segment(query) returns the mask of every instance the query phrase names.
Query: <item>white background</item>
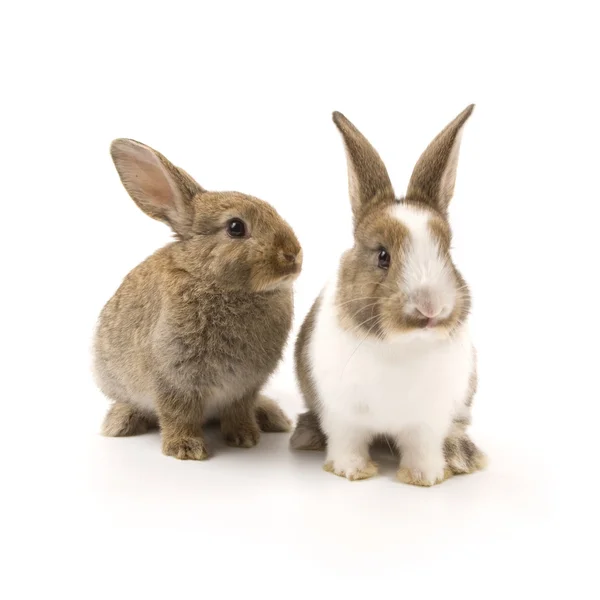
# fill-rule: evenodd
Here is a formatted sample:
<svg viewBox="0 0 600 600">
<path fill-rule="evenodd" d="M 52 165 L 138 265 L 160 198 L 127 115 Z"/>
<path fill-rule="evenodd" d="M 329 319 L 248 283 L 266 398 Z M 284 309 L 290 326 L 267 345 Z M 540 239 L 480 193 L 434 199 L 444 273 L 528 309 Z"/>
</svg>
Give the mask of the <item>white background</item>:
<svg viewBox="0 0 600 600">
<path fill-rule="evenodd" d="M 591 3 L 365 3 L 63 2 L 6 3 L 0 19 L 1 79 L 0 171 L 2 290 L 1 309 L 2 578 L 3 598 L 248 597 L 401 597 L 520 598 L 562 593 L 574 598 L 598 597 L 598 389 L 599 163 L 598 22 Z M 304 271 L 296 285 L 296 329 L 351 238 L 344 152 L 329 114 L 340 109 L 365 133 L 384 158 L 398 194 L 403 193 L 415 160 L 435 134 L 471 101 L 478 105 L 465 131 L 451 218 L 455 236 L 455 261 L 471 284 L 474 300 L 472 326 L 480 358 L 480 389 L 475 402 L 473 437 L 491 456 L 489 470 L 421 490 L 394 482 L 394 462 L 385 459 L 379 478 L 351 483 L 321 471 L 321 454 L 292 455 L 286 435 L 264 436 L 255 450 L 228 449 L 211 433 L 215 457 L 204 463 L 180 462 L 161 455 L 158 433 L 129 439 L 104 439 L 97 434 L 107 403 L 92 381 L 89 352 L 96 315 L 130 269 L 171 238 L 166 227 L 145 217 L 123 191 L 107 151 L 113 137 L 132 137 L 155 147 L 211 190 L 238 190 L 270 200 L 295 229 L 305 251 Z M 302 408 L 293 375 L 291 345 L 269 389 L 293 415 Z"/>
</svg>

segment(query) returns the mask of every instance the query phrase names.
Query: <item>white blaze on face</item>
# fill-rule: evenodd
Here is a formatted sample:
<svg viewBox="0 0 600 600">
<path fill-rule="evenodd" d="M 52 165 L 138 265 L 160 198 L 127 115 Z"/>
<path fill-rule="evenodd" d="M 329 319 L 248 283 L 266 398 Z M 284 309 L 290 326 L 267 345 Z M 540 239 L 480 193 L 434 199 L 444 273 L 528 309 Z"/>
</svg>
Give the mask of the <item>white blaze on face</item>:
<svg viewBox="0 0 600 600">
<path fill-rule="evenodd" d="M 431 319 L 443 319 L 451 313 L 454 306 L 456 293 L 453 273 L 430 227 L 431 214 L 426 210 L 400 203 L 392 207 L 392 215 L 408 229 L 410 235 L 402 269 L 401 287 L 407 295 L 405 309 L 408 314 L 420 314 Z"/>
</svg>

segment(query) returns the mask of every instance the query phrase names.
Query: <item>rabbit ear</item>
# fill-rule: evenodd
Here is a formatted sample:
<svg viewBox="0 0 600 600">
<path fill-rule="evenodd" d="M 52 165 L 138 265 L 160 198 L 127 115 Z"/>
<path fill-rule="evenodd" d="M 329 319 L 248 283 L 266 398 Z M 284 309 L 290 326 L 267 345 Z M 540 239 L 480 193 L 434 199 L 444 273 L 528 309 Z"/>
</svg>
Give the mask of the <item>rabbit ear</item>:
<svg viewBox="0 0 600 600">
<path fill-rule="evenodd" d="M 474 109 L 474 105 L 470 105 L 439 133 L 423 153 L 415 165 L 408 187 L 406 198 L 424 202 L 439 210 L 442 214 L 446 214 L 450 201 L 453 197 L 460 144 L 463 127 Z"/>
<path fill-rule="evenodd" d="M 345 116 L 338 112 L 333 112 L 333 120 L 341 133 L 344 141 L 347 156 L 349 189 L 351 203 L 355 219 L 361 210 L 375 200 L 385 198 L 394 199 L 394 192 L 386 168 L 378 153 L 367 140 Z"/>
<path fill-rule="evenodd" d="M 200 192 L 205 191 L 186 172 L 176 167 L 158 152 L 145 145 L 130 139 L 117 139 L 112 142 L 110 151 L 112 158 L 124 187 L 140 209 L 153 218 L 167 223 L 179 237 L 185 238 L 189 234 L 193 220 L 192 198 Z"/>
</svg>

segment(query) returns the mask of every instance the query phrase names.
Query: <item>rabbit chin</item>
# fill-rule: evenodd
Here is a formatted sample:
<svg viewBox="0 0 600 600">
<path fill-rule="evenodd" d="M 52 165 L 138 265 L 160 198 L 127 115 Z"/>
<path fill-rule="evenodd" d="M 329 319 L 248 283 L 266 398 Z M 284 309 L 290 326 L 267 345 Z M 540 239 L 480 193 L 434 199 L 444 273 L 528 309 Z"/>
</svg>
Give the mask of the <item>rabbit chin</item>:
<svg viewBox="0 0 600 600">
<path fill-rule="evenodd" d="M 441 324 L 436 326 L 423 328 L 417 327 L 409 329 L 394 329 L 386 331 L 384 336 L 384 340 L 390 343 L 404 343 L 417 340 L 422 341 L 436 341 L 448 339 L 450 335 L 451 331 L 446 325 Z"/>
<path fill-rule="evenodd" d="M 257 293 L 286 289 L 292 289 L 293 284 L 298 277 L 299 271 L 296 272 L 288 273 L 270 280 L 263 279 L 254 283 L 253 287 L 253 291 Z"/>
</svg>

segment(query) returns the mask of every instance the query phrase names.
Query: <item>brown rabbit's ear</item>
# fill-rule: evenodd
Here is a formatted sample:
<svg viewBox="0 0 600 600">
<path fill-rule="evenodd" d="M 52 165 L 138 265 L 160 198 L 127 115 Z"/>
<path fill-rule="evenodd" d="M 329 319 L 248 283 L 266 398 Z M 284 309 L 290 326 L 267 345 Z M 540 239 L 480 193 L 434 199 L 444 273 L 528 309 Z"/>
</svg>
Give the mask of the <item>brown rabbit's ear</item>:
<svg viewBox="0 0 600 600">
<path fill-rule="evenodd" d="M 437 135 L 420 157 L 415 166 L 409 183 L 406 198 L 423 202 L 439 210 L 442 214 L 446 214 L 450 202 L 453 196 L 455 184 L 460 142 L 464 125 L 470 116 L 474 108 L 472 103 Z"/>
<path fill-rule="evenodd" d="M 344 115 L 338 112 L 333 112 L 333 120 L 341 133 L 344 141 L 347 156 L 349 189 L 351 203 L 355 219 L 362 209 L 374 201 L 385 198 L 394 199 L 394 192 L 386 168 L 378 153 L 368 141 Z"/>
<path fill-rule="evenodd" d="M 204 191 L 185 171 L 176 167 L 158 152 L 145 145 L 130 139 L 117 139 L 112 142 L 110 151 L 112 158 L 124 187 L 140 209 L 153 218 L 167 223 L 179 237 L 185 238 L 189 234 L 193 220 L 192 198 L 198 193 Z"/>
</svg>

